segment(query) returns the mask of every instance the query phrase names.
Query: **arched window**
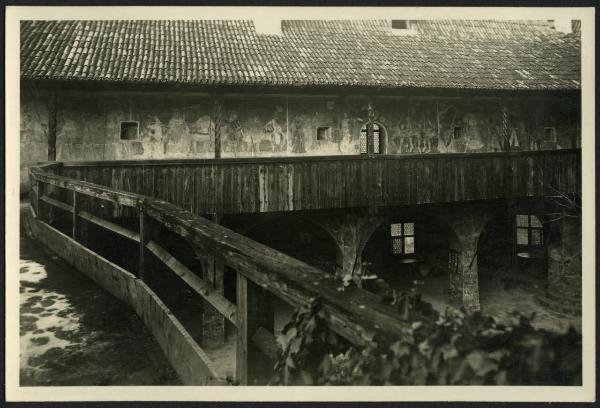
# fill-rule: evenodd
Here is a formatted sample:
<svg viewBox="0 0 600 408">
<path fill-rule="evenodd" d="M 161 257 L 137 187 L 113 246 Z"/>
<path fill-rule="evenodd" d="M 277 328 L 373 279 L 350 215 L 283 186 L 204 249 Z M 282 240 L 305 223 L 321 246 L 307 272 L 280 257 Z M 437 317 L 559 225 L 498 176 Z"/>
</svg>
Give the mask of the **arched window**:
<svg viewBox="0 0 600 408">
<path fill-rule="evenodd" d="M 384 130 L 382 126 L 377 123 L 373 123 L 372 134 L 372 138 L 373 139 L 369 140 L 368 129 L 369 124 L 367 123 L 361 128 L 360 139 L 360 153 L 363 154 L 373 153 L 374 154 L 381 154 L 383 149 L 382 148 L 382 143 L 384 136 Z"/>
</svg>

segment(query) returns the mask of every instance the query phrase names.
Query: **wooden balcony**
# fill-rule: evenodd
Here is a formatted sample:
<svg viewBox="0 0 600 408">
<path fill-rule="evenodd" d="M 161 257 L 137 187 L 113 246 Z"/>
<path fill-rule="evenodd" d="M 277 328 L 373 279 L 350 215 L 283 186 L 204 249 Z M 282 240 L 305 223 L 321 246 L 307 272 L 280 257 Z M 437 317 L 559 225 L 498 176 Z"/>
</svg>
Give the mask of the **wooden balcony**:
<svg viewBox="0 0 600 408">
<path fill-rule="evenodd" d="M 505 197 L 522 197 L 581 191 L 581 150 L 574 149 L 528 152 L 394 156 L 390 155 L 262 158 L 200 160 L 75 162 L 65 163 L 59 171 L 61 175 L 163 200 L 198 214 L 221 213 L 227 214 L 404 205 L 497 199 Z"/>
</svg>

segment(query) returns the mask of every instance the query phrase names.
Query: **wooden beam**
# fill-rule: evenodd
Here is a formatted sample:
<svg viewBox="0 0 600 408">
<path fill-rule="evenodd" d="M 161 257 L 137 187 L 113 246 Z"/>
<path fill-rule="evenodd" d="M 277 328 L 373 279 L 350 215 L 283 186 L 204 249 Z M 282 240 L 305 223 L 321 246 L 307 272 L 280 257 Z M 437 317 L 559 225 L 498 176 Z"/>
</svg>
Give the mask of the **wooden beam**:
<svg viewBox="0 0 600 408">
<path fill-rule="evenodd" d="M 31 173 L 36 181 L 73 191 L 89 196 L 117 203 L 124 206 L 133 207 L 137 207 L 139 201 L 145 197 L 136 194 L 120 191 L 95 184 L 46 173 L 42 170 L 31 167 Z"/>
<path fill-rule="evenodd" d="M 237 324 L 236 359 L 236 380 L 242 385 L 248 385 L 248 362 L 249 358 L 248 351 L 249 327 L 248 327 L 250 315 L 248 297 L 248 282 L 245 276 L 237 272 L 236 287 Z"/>
<path fill-rule="evenodd" d="M 237 326 L 236 313 L 236 306 L 230 302 L 222 295 L 216 291 L 211 289 L 207 283 L 175 258 L 167 251 L 154 241 L 149 241 L 146 246 L 148 250 L 152 253 L 166 265 L 170 269 L 193 289 L 197 293 L 200 295 L 231 323 Z"/>
<path fill-rule="evenodd" d="M 147 214 L 169 229 L 192 242 L 197 247 L 223 257 L 226 263 L 276 296 L 297 307 L 306 305 L 311 299 L 317 297 L 322 299 L 327 313 L 326 319 L 331 323 L 333 329 L 356 344 L 363 344 L 370 339 L 373 329 L 379 328 L 385 332 L 397 333 L 408 324 L 400 319 L 395 309 L 382 303 L 380 297 L 363 290 L 353 290 L 337 291 L 340 284 L 322 271 L 243 236 L 163 201 L 154 200 L 147 203 Z"/>
<path fill-rule="evenodd" d="M 68 212 L 72 212 L 73 211 L 73 207 L 67 204 L 57 200 L 45 195 L 44 195 L 40 197 L 40 200 L 53 206 L 61 209 Z"/>
<path fill-rule="evenodd" d="M 76 191 L 72 191 L 72 199 L 73 203 L 72 210 L 72 238 L 76 241 L 78 240 L 77 235 L 78 237 L 78 229 L 79 231 L 78 222 L 78 217 L 79 205 L 78 201 L 77 192 Z"/>
<path fill-rule="evenodd" d="M 143 281 L 146 281 L 147 277 L 145 261 L 146 244 L 149 240 L 149 226 L 148 222 L 143 205 L 138 206 L 139 216 L 139 251 L 138 274 L 139 278 Z"/>
<path fill-rule="evenodd" d="M 139 234 L 126 228 L 119 225 L 103 219 L 84 211 L 78 213 L 79 217 L 99 226 L 111 231 L 123 237 L 127 238 L 136 242 L 140 242 L 140 238 Z"/>
</svg>

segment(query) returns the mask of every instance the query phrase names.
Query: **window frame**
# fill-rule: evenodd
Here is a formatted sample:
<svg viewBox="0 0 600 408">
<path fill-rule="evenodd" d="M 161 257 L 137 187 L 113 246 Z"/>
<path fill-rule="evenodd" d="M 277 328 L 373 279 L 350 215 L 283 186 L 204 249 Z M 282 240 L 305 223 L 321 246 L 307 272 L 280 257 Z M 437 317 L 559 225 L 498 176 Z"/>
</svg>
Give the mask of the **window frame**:
<svg viewBox="0 0 600 408">
<path fill-rule="evenodd" d="M 140 123 L 139 121 L 129 120 L 124 120 L 119 122 L 119 140 L 122 141 L 138 141 L 140 138 Z M 136 137 L 133 139 L 125 138 L 121 137 L 123 136 L 123 125 L 126 124 L 135 124 L 136 133 Z"/>
<path fill-rule="evenodd" d="M 329 126 L 317 126 L 316 130 L 315 139 L 315 140 L 320 141 L 326 141 L 331 139 L 330 135 L 331 131 L 331 127 Z M 324 131 L 324 138 L 319 138 L 319 131 Z"/>
<path fill-rule="evenodd" d="M 543 130 L 543 141 L 549 143 L 556 143 L 557 141 L 557 134 L 556 127 L 550 126 L 545 126 Z M 546 136 L 546 131 L 549 130 L 551 131 L 552 138 L 551 139 L 547 139 Z"/>
<path fill-rule="evenodd" d="M 540 218 L 535 214 L 515 214 L 515 245 L 518 247 L 536 248 L 540 248 L 544 246 L 544 241 L 545 235 L 544 230 L 544 226 Z M 527 243 L 519 243 L 519 230 L 523 230 L 527 231 Z M 532 242 L 533 231 L 539 231 L 540 243 L 538 244 Z M 527 226 L 519 226 L 519 216 L 527 216 Z M 532 226 L 532 216 L 539 222 L 540 226 Z"/>
<path fill-rule="evenodd" d="M 462 126 L 454 126 L 453 130 L 452 139 L 455 140 L 463 140 L 464 138 L 464 127 Z M 457 130 L 459 134 L 457 138 Z"/>
<path fill-rule="evenodd" d="M 371 142 L 368 137 L 368 131 L 369 123 L 367 122 L 361 126 L 360 130 L 359 141 L 359 152 L 361 155 L 366 154 L 384 154 L 384 140 L 386 133 L 384 126 L 378 122 L 373 122 L 372 138 Z M 375 144 L 375 133 L 377 135 L 378 145 Z M 365 149 L 363 151 L 363 140 Z M 375 146 L 377 146 L 377 151 L 375 151 Z"/>
<path fill-rule="evenodd" d="M 410 257 L 415 256 L 417 252 L 416 237 L 416 223 L 412 221 L 400 221 L 398 222 L 392 222 L 389 224 L 390 238 L 390 250 L 393 256 L 402 257 Z M 413 245 L 412 248 L 412 252 L 406 253 L 406 241 L 408 238 L 412 238 Z M 400 225 L 400 235 L 394 235 L 394 230 L 393 232 L 394 225 Z M 405 225 L 412 224 L 412 234 L 405 232 Z M 397 253 L 395 250 L 395 242 L 400 242 L 400 246 L 401 250 Z"/>
</svg>

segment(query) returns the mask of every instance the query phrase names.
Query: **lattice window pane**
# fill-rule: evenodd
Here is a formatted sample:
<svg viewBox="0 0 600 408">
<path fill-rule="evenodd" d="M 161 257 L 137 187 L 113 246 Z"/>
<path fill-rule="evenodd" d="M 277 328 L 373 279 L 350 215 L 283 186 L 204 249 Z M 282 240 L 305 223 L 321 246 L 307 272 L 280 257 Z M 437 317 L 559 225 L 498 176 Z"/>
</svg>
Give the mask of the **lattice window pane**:
<svg viewBox="0 0 600 408">
<path fill-rule="evenodd" d="M 402 254 L 403 252 L 402 244 L 402 240 L 401 238 L 397 238 L 392 240 L 392 250 L 394 255 Z"/>
<path fill-rule="evenodd" d="M 414 223 L 404 223 L 404 235 L 414 235 Z"/>
<path fill-rule="evenodd" d="M 404 239 L 404 253 L 407 254 L 412 254 L 415 252 L 414 237 L 407 237 L 405 238 Z"/>
<path fill-rule="evenodd" d="M 531 215 L 530 218 L 531 227 L 542 228 L 542 224 L 541 223 L 537 216 L 533 215 Z"/>
<path fill-rule="evenodd" d="M 373 150 L 375 154 L 379 154 L 380 152 L 380 134 L 379 130 L 374 130 L 373 133 L 373 141 L 374 147 L 373 145 Z"/>
<path fill-rule="evenodd" d="M 517 228 L 517 244 L 520 245 L 527 245 L 529 244 L 528 235 L 528 229 L 526 228 Z"/>
<path fill-rule="evenodd" d="M 516 217 L 517 226 L 520 227 L 527 227 L 529 226 L 528 221 L 529 218 L 528 215 L 520 214 L 519 213 Z"/>
<path fill-rule="evenodd" d="M 539 229 L 531 229 L 531 245 L 542 245 L 543 241 L 543 230 Z"/>
<path fill-rule="evenodd" d="M 360 141 L 360 154 L 364 154 L 368 153 L 367 134 L 367 130 L 364 126 L 361 130 L 359 143 Z"/>
<path fill-rule="evenodd" d="M 396 224 L 391 224 L 391 236 L 393 237 L 397 237 L 402 235 L 402 224 L 398 223 Z"/>
</svg>

